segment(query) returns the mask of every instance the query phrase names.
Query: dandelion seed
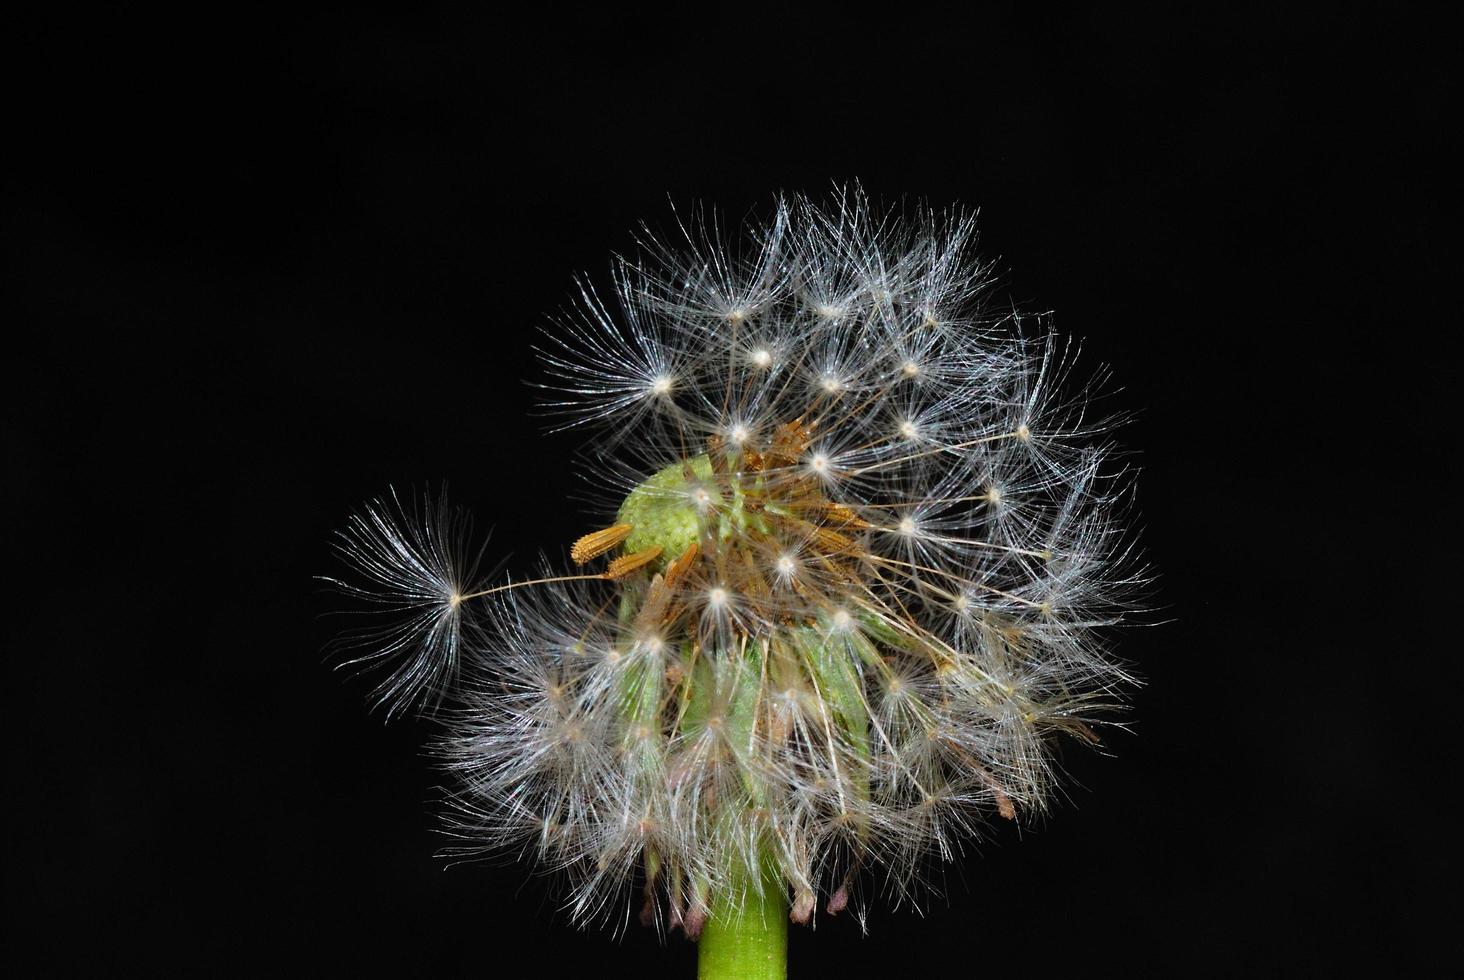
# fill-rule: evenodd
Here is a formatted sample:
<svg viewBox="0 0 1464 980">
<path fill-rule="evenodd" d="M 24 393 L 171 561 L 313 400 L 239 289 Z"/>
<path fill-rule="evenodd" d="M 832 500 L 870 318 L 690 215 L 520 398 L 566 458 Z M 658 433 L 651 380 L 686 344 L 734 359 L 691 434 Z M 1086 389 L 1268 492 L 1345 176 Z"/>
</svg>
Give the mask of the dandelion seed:
<svg viewBox="0 0 1464 980">
<path fill-rule="evenodd" d="M 464 638 L 463 599 L 477 570 L 477 556 L 467 551 L 471 524 L 467 514 L 429 497 L 405 506 L 395 490 L 365 505 L 338 534 L 333 548 L 351 573 L 346 578 L 322 577 L 346 595 L 364 602 L 356 614 L 368 621 L 342 635 L 338 642 L 341 649 L 364 651 L 342 659 L 345 666 L 392 668 L 373 693 L 373 701 L 391 716 L 416 707 L 434 708 L 460 668 Z"/>
</svg>

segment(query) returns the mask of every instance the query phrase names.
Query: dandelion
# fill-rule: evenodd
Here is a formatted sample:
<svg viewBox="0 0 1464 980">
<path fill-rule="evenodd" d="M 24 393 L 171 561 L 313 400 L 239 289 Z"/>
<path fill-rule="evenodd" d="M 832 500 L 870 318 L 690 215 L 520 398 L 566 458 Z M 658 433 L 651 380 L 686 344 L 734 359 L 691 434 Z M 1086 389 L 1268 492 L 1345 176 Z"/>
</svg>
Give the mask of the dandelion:
<svg viewBox="0 0 1464 980">
<path fill-rule="evenodd" d="M 861 913 L 872 894 L 919 906 L 932 862 L 953 860 L 990 820 L 1021 820 L 1047 807 L 1056 779 L 1052 744 L 1063 733 L 1094 743 L 1130 678 L 1108 651 L 1105 628 L 1120 621 L 1145 581 L 1123 521 L 1127 484 L 1110 438 L 1116 419 L 1094 415 L 1095 383 L 1074 384 L 1074 352 L 1042 321 L 990 303 L 991 269 L 973 256 L 974 220 L 963 212 L 878 215 L 856 189 L 826 205 L 786 198 L 739 243 L 724 242 L 708 220 L 679 224 L 680 246 L 647 236 L 642 255 L 616 263 L 613 302 L 583 287 L 575 311 L 549 330 L 542 354 L 561 428 L 593 428 L 606 485 L 619 485 L 602 526 L 571 544 L 572 568 L 487 588 L 466 587 L 453 520 L 395 523 L 402 508 L 369 507 L 347 530 L 342 552 L 366 577 L 358 593 L 412 613 L 371 656 L 400 663 L 377 695 L 391 709 L 432 704 L 449 688 L 439 749 L 456 782 L 447 823 L 461 855 L 518 850 L 569 881 L 566 907 L 577 922 L 608 921 L 637 904 L 642 922 L 700 937 L 703 976 L 779 976 L 787 922 L 813 924 L 816 911 Z"/>
</svg>

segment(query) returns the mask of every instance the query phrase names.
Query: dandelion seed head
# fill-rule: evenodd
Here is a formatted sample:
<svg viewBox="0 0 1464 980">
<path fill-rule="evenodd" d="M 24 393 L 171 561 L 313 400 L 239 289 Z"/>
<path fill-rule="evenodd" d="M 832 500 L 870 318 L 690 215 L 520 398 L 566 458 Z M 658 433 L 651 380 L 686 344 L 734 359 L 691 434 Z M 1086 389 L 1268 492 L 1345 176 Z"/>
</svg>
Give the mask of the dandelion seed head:
<svg viewBox="0 0 1464 980">
<path fill-rule="evenodd" d="M 579 921 L 610 918 L 633 891 L 646 897 L 658 920 L 697 930 L 712 900 L 771 868 L 791 897 L 794 919 L 863 904 L 866 878 L 895 901 L 920 901 L 931 862 L 952 861 L 989 820 L 1022 820 L 1047 808 L 1059 779 L 1053 745 L 1067 734 L 1091 742 L 1130 677 L 1110 652 L 1106 627 L 1122 620 L 1147 581 L 1124 521 L 1125 472 L 1109 465 L 1113 420 L 1095 410 L 1095 385 L 1075 382 L 1074 352 L 1045 322 L 996 305 L 989 266 L 973 254 L 974 222 L 964 211 L 881 214 L 853 189 L 824 205 L 789 197 L 735 242 L 705 216 L 677 223 L 677 242 L 646 235 L 644 253 L 617 263 L 611 297 L 585 288 L 575 315 L 550 330 L 543 357 L 563 425 L 593 431 L 599 459 L 618 458 L 638 474 L 606 509 L 614 524 L 578 539 L 572 552 L 578 575 L 548 566 L 532 585 L 476 593 L 409 532 L 358 534 L 417 623 L 382 656 L 408 664 L 390 694 L 409 704 L 461 676 L 441 754 L 457 785 L 449 826 L 466 854 L 522 849 L 568 880 L 567 910 Z"/>
</svg>

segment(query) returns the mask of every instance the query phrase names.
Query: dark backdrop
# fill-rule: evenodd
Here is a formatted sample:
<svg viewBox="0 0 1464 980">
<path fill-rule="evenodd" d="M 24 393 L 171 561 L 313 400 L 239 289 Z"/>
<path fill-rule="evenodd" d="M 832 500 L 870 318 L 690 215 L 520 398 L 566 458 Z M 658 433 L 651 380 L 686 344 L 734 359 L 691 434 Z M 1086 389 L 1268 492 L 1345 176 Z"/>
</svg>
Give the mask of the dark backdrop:
<svg viewBox="0 0 1464 980">
<path fill-rule="evenodd" d="M 567 298 L 576 270 L 599 279 L 637 221 L 701 199 L 737 219 L 781 189 L 819 193 L 852 177 L 885 202 L 907 195 L 980 207 L 984 253 L 1000 259 L 1008 295 L 1084 339 L 1088 364 L 1112 364 L 1143 471 L 1138 499 L 1165 623 L 1128 632 L 1121 648 L 1148 680 L 1109 756 L 1069 751 L 1071 801 L 1044 823 L 1003 829 L 954 867 L 925 916 L 874 911 L 865 939 L 846 917 L 793 935 L 796 976 L 1319 973 L 1341 964 L 1425 965 L 1453 913 L 1432 895 L 1452 825 L 1430 791 L 1454 749 L 1422 733 L 1448 713 L 1448 649 L 1424 636 L 1455 600 L 1434 566 L 1458 468 L 1445 452 L 1444 394 L 1458 372 L 1432 345 L 1446 312 L 1436 287 L 1456 271 L 1430 170 L 1455 124 L 1441 28 L 1358 4 L 1329 13 L 1105 11 L 1057 19 L 1016 4 L 979 9 L 952 23 L 905 11 L 654 16 L 607 7 L 528 22 L 481 14 L 73 12 L 18 29 L 3 229 L 12 273 L 6 365 L 7 687 L 13 698 L 6 884 L 7 954 L 54 968 L 353 971 L 520 976 L 506 958 L 525 954 L 546 975 L 691 976 L 694 946 L 632 928 L 622 939 L 574 930 L 526 867 L 443 867 L 431 807 L 440 778 L 422 753 L 427 727 L 367 715 L 364 683 L 330 671 L 322 649 L 334 629 L 311 575 L 333 569 L 326 542 L 352 506 L 390 485 L 449 484 L 517 572 L 586 530 L 577 437 L 545 435 L 530 417 L 533 330 Z"/>
</svg>

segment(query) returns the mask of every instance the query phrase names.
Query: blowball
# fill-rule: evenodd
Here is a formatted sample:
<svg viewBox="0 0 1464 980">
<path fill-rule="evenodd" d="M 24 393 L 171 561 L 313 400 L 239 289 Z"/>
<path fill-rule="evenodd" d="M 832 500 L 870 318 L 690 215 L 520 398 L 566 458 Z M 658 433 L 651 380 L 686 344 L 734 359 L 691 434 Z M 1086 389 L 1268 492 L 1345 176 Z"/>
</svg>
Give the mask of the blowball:
<svg viewBox="0 0 1464 980">
<path fill-rule="evenodd" d="M 599 482 L 614 491 L 604 525 L 572 544 L 577 571 L 466 593 L 456 572 L 422 564 L 368 521 L 353 554 L 377 584 L 425 583 L 412 628 L 388 636 L 403 664 L 393 697 L 449 693 L 440 750 L 457 781 L 448 823 L 466 853 L 518 849 L 569 879 L 568 908 L 581 922 L 614 915 L 637 892 L 643 920 L 696 933 L 713 908 L 738 908 L 749 895 L 783 895 L 795 922 L 858 903 L 861 883 L 878 882 L 895 901 L 920 898 L 929 866 L 952 859 L 990 818 L 1016 820 L 1044 809 L 1054 789 L 1053 740 L 1065 733 L 1089 742 L 1129 678 L 1107 652 L 1101 631 L 1121 618 L 1143 580 L 1121 519 L 1127 483 L 1110 463 L 1112 419 L 1095 415 L 1091 385 L 1073 385 L 1071 352 L 1045 325 L 989 303 L 990 269 L 973 256 L 974 222 L 967 214 L 877 215 L 857 191 L 824 206 L 785 198 L 738 243 L 724 243 L 706 220 L 681 225 L 675 247 L 648 236 L 639 257 L 617 261 L 611 300 L 583 288 L 576 308 L 548 331 L 542 353 L 563 427 L 593 427 Z M 400 557 L 399 575 L 379 570 Z"/>
</svg>

